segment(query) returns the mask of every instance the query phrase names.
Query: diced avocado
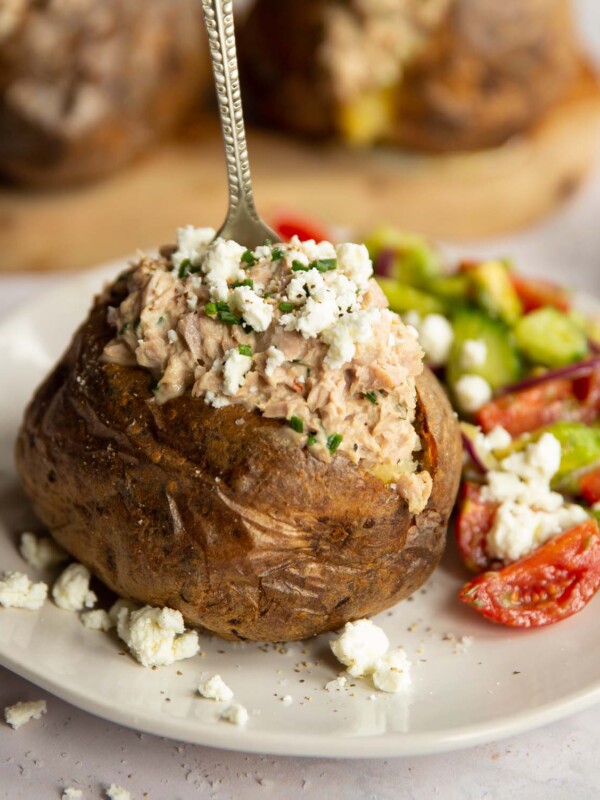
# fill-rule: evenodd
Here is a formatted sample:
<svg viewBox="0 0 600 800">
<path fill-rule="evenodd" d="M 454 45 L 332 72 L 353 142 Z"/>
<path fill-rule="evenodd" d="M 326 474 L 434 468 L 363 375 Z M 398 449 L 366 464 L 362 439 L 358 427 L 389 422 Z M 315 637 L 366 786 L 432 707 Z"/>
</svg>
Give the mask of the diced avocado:
<svg viewBox="0 0 600 800">
<path fill-rule="evenodd" d="M 554 435 L 559 441 L 561 445 L 561 460 L 560 467 L 553 479 L 553 485 L 558 485 L 570 474 L 585 467 L 588 467 L 600 460 L 600 429 L 591 427 L 582 423 L 572 422 L 559 422 L 545 428 L 536 435 L 535 440 L 544 432 L 548 432 Z"/>
<path fill-rule="evenodd" d="M 338 111 L 338 126 L 341 136 L 348 144 L 359 147 L 367 146 L 380 139 L 388 132 L 393 124 L 394 108 L 394 93 L 388 88 L 363 92 L 350 102 L 343 104 Z"/>
<path fill-rule="evenodd" d="M 514 330 L 517 343 L 522 353 L 534 364 L 540 364 L 551 368 L 558 367 L 580 360 L 586 355 L 588 349 L 587 340 L 585 334 L 568 314 L 551 307 L 545 307 L 527 314 L 518 321 Z"/>
<path fill-rule="evenodd" d="M 446 309 L 443 303 L 435 297 L 412 286 L 408 285 L 402 284 L 393 279 L 385 278 L 376 278 L 379 284 L 386 296 L 392 310 L 398 313 L 403 313 L 413 310 L 418 312 L 421 316 L 434 313 L 444 314 Z"/>
<path fill-rule="evenodd" d="M 499 320 L 493 319 L 480 309 L 462 309 L 455 313 L 453 320 L 454 341 L 447 366 L 447 378 L 452 387 L 463 374 L 476 374 L 481 376 L 495 389 L 518 380 L 521 374 L 521 363 L 509 328 Z M 481 341 L 485 346 L 485 358 L 479 366 L 465 365 L 464 346 L 467 340 Z"/>
<path fill-rule="evenodd" d="M 442 274 L 442 265 L 439 253 L 423 238 L 419 236 L 402 232 L 388 226 L 380 226 L 374 230 L 365 243 L 376 266 L 378 254 L 383 250 L 391 251 L 394 255 L 390 267 L 389 274 L 383 277 L 393 278 L 404 284 L 408 284 L 423 289 L 428 289 L 430 283 Z"/>
<path fill-rule="evenodd" d="M 505 262 L 498 260 L 481 262 L 469 269 L 467 274 L 470 278 L 474 300 L 493 317 L 500 319 L 509 325 L 513 325 L 522 313 L 522 306 L 516 291 L 510 279 L 508 266 Z"/>
</svg>

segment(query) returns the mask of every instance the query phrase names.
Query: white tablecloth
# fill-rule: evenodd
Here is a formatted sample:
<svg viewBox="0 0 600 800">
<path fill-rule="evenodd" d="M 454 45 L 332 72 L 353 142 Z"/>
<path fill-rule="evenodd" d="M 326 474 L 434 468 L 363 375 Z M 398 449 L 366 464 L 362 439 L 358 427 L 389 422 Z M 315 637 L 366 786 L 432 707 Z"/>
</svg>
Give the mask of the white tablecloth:
<svg viewBox="0 0 600 800">
<path fill-rule="evenodd" d="M 498 743 L 446 755 L 378 761 L 341 761 L 245 755 L 186 745 L 130 731 L 88 715 L 39 690 L 0 667 L 0 709 L 19 700 L 45 697 L 48 702 L 48 716 L 16 732 L 0 723 L 0 796 L 6 800 L 42 800 L 60 797 L 62 788 L 69 785 L 82 787 L 86 798 L 102 797 L 102 788 L 114 781 L 129 789 L 135 799 L 170 800 L 193 798 L 244 798 L 248 800 L 327 798 L 338 800 L 403 800 L 429 798 L 476 800 L 513 797 L 531 800 L 596 800 L 600 795 L 600 706 L 548 727 Z M 529 231 L 502 239 L 461 247 L 460 252 L 475 254 L 512 254 L 524 270 L 556 277 L 600 294 L 600 168 L 581 192 L 552 217 Z M 9 277 L 0 279 L 0 317 L 25 299 L 64 278 Z M 596 57 L 600 62 L 600 9 L 597 0 L 579 0 L 582 29 Z"/>
</svg>

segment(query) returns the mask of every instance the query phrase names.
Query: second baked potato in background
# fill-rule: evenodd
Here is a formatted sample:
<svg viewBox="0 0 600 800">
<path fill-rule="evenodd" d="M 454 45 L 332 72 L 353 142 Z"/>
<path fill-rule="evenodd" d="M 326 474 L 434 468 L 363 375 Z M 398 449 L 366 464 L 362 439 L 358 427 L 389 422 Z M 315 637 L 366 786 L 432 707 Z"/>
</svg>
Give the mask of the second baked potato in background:
<svg viewBox="0 0 600 800">
<path fill-rule="evenodd" d="M 383 141 L 420 150 L 439 151 L 465 150 L 495 146 L 531 125 L 565 93 L 577 71 L 578 53 L 568 0 L 428 0 L 394 0 L 387 2 L 324 0 L 301 4 L 286 0 L 257 0 L 239 34 L 242 61 L 242 78 L 252 115 L 264 124 L 306 136 L 331 137 L 362 145 Z"/>
<path fill-rule="evenodd" d="M 101 177 L 120 167 L 162 135 L 172 130 L 193 104 L 198 103 L 202 86 L 210 80 L 200 3 L 195 0 L 50 0 L 44 4 L 25 0 L 11 0 L 0 7 L 0 171 L 19 181 L 45 185 L 69 184 Z"/>
</svg>

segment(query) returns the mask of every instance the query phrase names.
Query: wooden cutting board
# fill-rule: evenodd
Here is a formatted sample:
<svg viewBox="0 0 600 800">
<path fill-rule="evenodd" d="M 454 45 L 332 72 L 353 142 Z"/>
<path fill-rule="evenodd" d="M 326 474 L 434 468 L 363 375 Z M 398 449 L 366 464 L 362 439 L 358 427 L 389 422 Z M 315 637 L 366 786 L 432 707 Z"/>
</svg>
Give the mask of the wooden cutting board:
<svg viewBox="0 0 600 800">
<path fill-rule="evenodd" d="M 600 91 L 597 78 L 583 65 L 580 78 L 568 97 L 529 134 L 492 151 L 442 156 L 416 156 L 385 149 L 357 151 L 329 145 L 314 146 L 254 129 L 248 135 L 256 198 L 261 213 L 267 217 L 282 210 L 308 215 L 327 223 L 349 225 L 360 231 L 383 221 L 448 240 L 489 236 L 521 228 L 550 211 L 576 189 L 598 154 L 600 137 Z M 123 171 L 95 185 L 50 192 L 0 188 L 0 271 L 43 271 L 82 268 L 172 239 L 177 226 L 188 223 L 218 226 L 224 218 L 226 206 L 225 168 L 218 122 L 208 116 L 191 124 L 179 139 L 165 143 Z"/>
</svg>

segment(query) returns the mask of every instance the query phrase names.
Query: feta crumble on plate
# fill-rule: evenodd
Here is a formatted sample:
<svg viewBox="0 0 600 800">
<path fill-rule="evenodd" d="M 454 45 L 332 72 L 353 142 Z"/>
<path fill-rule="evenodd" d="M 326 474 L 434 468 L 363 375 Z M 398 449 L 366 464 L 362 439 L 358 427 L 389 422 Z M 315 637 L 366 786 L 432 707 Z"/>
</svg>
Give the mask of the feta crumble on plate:
<svg viewBox="0 0 600 800">
<path fill-rule="evenodd" d="M 247 724 L 249 717 L 248 711 L 244 706 L 238 703 L 234 703 L 228 707 L 220 714 L 220 719 L 229 722 L 234 725 L 242 727 Z"/>
<path fill-rule="evenodd" d="M 110 800 L 131 800 L 131 795 L 129 791 L 113 783 L 106 790 L 106 797 Z"/>
<path fill-rule="evenodd" d="M 46 536 L 39 537 L 30 532 L 24 532 L 21 536 L 19 549 L 22 556 L 28 565 L 36 569 L 45 570 L 53 567 L 69 558 L 68 554 L 51 538 Z"/>
<path fill-rule="evenodd" d="M 0 573 L 0 605 L 6 608 L 19 608 L 31 610 L 39 610 L 43 605 L 48 595 L 48 587 L 46 583 L 42 582 L 33 583 L 25 573 L 13 571 Z"/>
<path fill-rule="evenodd" d="M 45 700 L 39 700 L 37 701 L 21 701 L 4 709 L 4 716 L 6 723 L 16 730 L 18 729 L 33 719 L 40 719 L 42 715 L 47 712 L 47 705 Z"/>
<path fill-rule="evenodd" d="M 114 628 L 116 623 L 110 616 L 108 612 L 102 609 L 97 609 L 88 611 L 82 613 L 80 617 L 83 626 L 91 630 L 100 630 L 106 632 Z"/>
<path fill-rule="evenodd" d="M 234 694 L 230 687 L 224 682 L 220 675 L 215 674 L 204 682 L 198 687 L 198 691 L 203 697 L 216 700 L 218 702 L 230 702 L 233 700 Z"/>
<path fill-rule="evenodd" d="M 90 572 L 83 564 L 73 563 L 66 568 L 55 582 L 52 589 L 52 596 L 56 605 L 63 610 L 80 611 L 85 608 L 92 608 L 97 600 L 97 596 L 89 587 L 91 576 Z"/>
<path fill-rule="evenodd" d="M 147 606 L 131 611 L 125 603 L 117 611 L 117 634 L 128 646 L 132 655 L 145 667 L 164 666 L 195 656 L 200 650 L 197 631 L 186 631 L 183 618 L 179 611 L 168 608 L 156 608 Z"/>
</svg>

